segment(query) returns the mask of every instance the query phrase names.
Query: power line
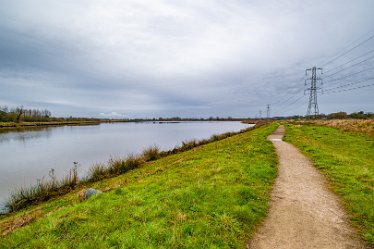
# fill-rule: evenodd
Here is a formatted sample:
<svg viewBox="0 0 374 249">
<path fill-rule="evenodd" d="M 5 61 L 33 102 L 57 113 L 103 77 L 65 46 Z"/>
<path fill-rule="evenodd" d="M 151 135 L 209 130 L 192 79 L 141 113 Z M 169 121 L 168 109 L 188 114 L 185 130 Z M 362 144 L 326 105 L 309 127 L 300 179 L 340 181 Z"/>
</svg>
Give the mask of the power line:
<svg viewBox="0 0 374 249">
<path fill-rule="evenodd" d="M 290 100 L 291 100 L 297 96 L 299 96 L 295 94 L 297 93 L 294 94 L 288 98 L 275 108 L 275 112 L 274 110 L 273 113 L 277 113 L 284 108 L 289 106 L 289 103 L 287 106 L 287 102 Z M 298 93 L 301 91 L 297 92 Z M 274 104 L 273 105 L 274 107 Z"/>
<path fill-rule="evenodd" d="M 346 65 L 353 61 L 354 61 L 371 53 L 374 52 L 374 50 L 372 50 L 368 52 L 360 55 L 360 56 L 354 58 L 342 64 L 331 69 L 325 71 L 324 73 L 327 73 L 334 70 L 338 68 Z"/>
<path fill-rule="evenodd" d="M 295 104 L 302 99 L 305 95 L 301 95 L 301 96 L 292 102 L 288 105 L 286 106 L 287 107 L 282 109 L 284 110 L 278 111 L 279 115 L 280 113 L 284 113 L 289 110 L 289 108 Z"/>
<path fill-rule="evenodd" d="M 359 74 L 363 72 L 369 71 L 373 69 L 374 69 L 374 67 L 369 67 L 371 68 L 367 68 L 358 72 L 352 73 L 347 75 L 343 75 L 341 78 L 337 78 L 329 80 L 328 82 L 333 82 L 345 79 L 346 78 L 348 78 L 355 75 Z"/>
<path fill-rule="evenodd" d="M 368 87 L 373 86 L 374 86 L 374 83 L 366 85 L 353 88 L 341 90 L 339 91 L 332 91 L 327 93 L 327 94 L 338 93 L 343 92 L 350 91 L 354 90 Z"/>
<path fill-rule="evenodd" d="M 355 90 L 372 86 L 374 86 L 374 83 L 366 85 L 365 85 L 352 88 L 340 90 L 338 91 L 331 91 L 325 94 L 333 94 L 342 92 L 351 91 Z M 288 111 L 291 107 L 302 99 L 305 95 L 301 95 L 301 96 L 292 102 L 288 105 L 282 110 L 277 112 L 279 115 Z"/>
<path fill-rule="evenodd" d="M 370 40 L 374 38 L 374 35 L 371 36 L 358 44 L 352 48 L 345 52 L 339 55 L 338 55 L 331 60 L 326 63 L 323 65 L 322 66 L 322 67 L 326 67 L 325 66 L 330 64 L 339 58 L 340 58 L 345 55 L 349 53 L 355 49 L 361 46 Z"/>
<path fill-rule="evenodd" d="M 328 78 L 337 74 L 340 72 L 341 72 L 348 69 L 349 68 L 359 65 L 374 58 L 374 56 L 370 57 L 364 60 L 354 64 L 349 67 L 341 69 L 341 70 L 335 72 L 335 73 L 325 76 L 324 79 Z"/>
<path fill-rule="evenodd" d="M 289 94 L 284 94 L 284 96 L 291 95 L 290 97 L 283 101 L 279 100 L 281 101 L 277 101 L 271 104 L 274 106 L 280 106 L 287 102 L 295 96 L 294 94 L 296 94 L 294 93 L 287 93 Z M 304 75 L 303 77 L 298 79 L 298 80 L 293 81 L 291 82 L 299 83 L 300 81 L 304 81 L 305 77 Z M 303 89 L 298 89 L 298 91 L 296 93 L 297 93 L 301 91 Z"/>
<path fill-rule="evenodd" d="M 284 101 L 279 104 L 280 106 L 284 104 L 296 96 L 297 95 L 292 95 Z"/>
<path fill-rule="evenodd" d="M 323 67 L 330 64 L 346 55 L 373 39 L 374 35 L 370 32 L 348 45 L 345 49 L 338 53 L 334 57 L 324 64 L 322 65 Z M 338 66 L 331 68 L 325 72 L 333 72 L 333 73 L 324 77 L 324 79 L 329 78 L 339 73 L 348 69 L 362 64 L 374 58 L 374 56 L 365 59 L 347 67 L 344 67 L 347 65 L 374 52 L 374 50 L 370 50 Z M 319 79 L 313 73 L 313 68 L 309 68 L 312 72 L 312 77 L 308 80 L 310 80 L 311 87 L 306 90 L 310 90 L 308 109 L 307 113 L 310 113 L 312 108 L 314 108 L 314 115 L 318 114 L 317 92 L 320 88 L 317 87 L 316 83 Z M 346 89 L 344 89 L 345 87 L 350 86 L 368 81 L 374 79 L 374 78 L 369 78 L 357 82 L 353 82 L 335 87 L 326 89 L 327 94 L 337 93 L 344 91 L 349 91 L 361 88 L 372 86 L 373 84 Z M 282 101 L 277 103 L 279 104 L 274 112 L 279 114 L 283 113 L 291 107 L 302 99 L 304 95 L 301 96 L 289 103 L 288 102 L 295 98 L 298 95 L 293 95 Z M 340 81 L 347 78 L 351 77 L 355 75 L 359 75 L 364 72 L 374 69 L 374 67 L 370 67 L 359 71 L 343 75 L 339 78 L 333 78 L 327 82 L 333 82 Z M 363 38 L 368 35 L 371 36 L 361 41 L 359 41 Z M 338 91 L 333 90 L 343 88 L 342 90 Z M 340 68 L 343 68 L 335 72 L 333 71 Z M 357 40 L 358 44 L 355 45 L 354 46 Z M 351 45 L 354 45 L 352 48 Z M 279 107 L 283 105 L 283 107 Z"/>
<path fill-rule="evenodd" d="M 275 110 L 277 110 L 281 109 L 282 105 L 286 104 L 289 100 L 293 99 L 296 95 L 294 95 L 298 93 L 303 89 L 297 89 L 299 90 L 295 93 L 290 93 L 291 97 L 290 95 L 286 100 L 282 101 L 279 101 L 272 104 L 273 106 L 277 106 L 279 107 Z M 299 79 L 296 81 L 295 82 L 303 81 L 305 78 L 305 76 L 303 76 L 303 77 Z M 276 112 L 278 111 L 274 111 L 274 113 Z"/>
<path fill-rule="evenodd" d="M 345 50 L 350 48 L 351 46 L 360 41 L 369 35 L 371 35 L 374 30 L 373 28 L 371 31 L 370 29 L 370 31 L 363 34 L 356 39 L 352 41 L 339 51 L 340 52 L 335 53 L 335 58 L 336 57 L 340 54 L 344 52 Z M 327 64 L 323 65 L 324 66 L 328 65 Z M 334 56 L 330 57 L 333 58 Z"/>
<path fill-rule="evenodd" d="M 358 84 L 366 82 L 372 80 L 374 80 L 374 77 L 373 77 L 371 78 L 370 78 L 363 80 L 355 82 L 353 82 L 346 84 L 331 88 L 327 89 L 323 89 L 325 90 L 322 92 L 327 92 L 331 91 L 335 89 L 344 88 L 344 87 Z"/>
</svg>

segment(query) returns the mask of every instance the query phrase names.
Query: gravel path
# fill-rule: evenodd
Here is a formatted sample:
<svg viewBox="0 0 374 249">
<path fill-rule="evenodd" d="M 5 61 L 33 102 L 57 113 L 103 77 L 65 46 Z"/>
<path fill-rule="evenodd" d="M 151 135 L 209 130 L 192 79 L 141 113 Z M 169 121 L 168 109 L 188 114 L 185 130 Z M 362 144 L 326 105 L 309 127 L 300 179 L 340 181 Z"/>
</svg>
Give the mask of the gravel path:
<svg viewBox="0 0 374 249">
<path fill-rule="evenodd" d="M 359 238 L 356 232 L 350 226 L 347 218 L 336 196 L 328 190 L 323 176 L 314 168 L 309 160 L 304 156 L 292 145 L 282 141 L 284 133 L 284 127 L 280 126 L 268 139 L 272 141 L 276 149 L 279 160 L 278 176 L 271 194 L 271 201 L 269 213 L 263 223 L 255 233 L 253 239 L 248 243 L 247 248 L 254 249 L 279 249 L 334 248 L 340 249 L 349 248 L 355 249 L 368 248 Z"/>
</svg>

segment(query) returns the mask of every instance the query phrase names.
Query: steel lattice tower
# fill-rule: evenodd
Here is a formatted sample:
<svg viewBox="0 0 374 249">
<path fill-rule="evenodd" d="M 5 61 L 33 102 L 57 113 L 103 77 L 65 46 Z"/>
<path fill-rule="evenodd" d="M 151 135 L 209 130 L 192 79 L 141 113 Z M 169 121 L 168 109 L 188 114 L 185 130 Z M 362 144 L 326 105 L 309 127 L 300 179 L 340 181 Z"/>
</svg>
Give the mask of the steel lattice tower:
<svg viewBox="0 0 374 249">
<path fill-rule="evenodd" d="M 305 85 L 307 85 L 307 82 L 309 79 L 310 83 L 310 88 L 305 89 L 309 91 L 310 91 L 309 98 L 309 102 L 307 111 L 306 116 L 309 116 L 314 115 L 314 119 L 319 113 L 319 111 L 317 99 L 317 91 L 321 89 L 320 87 L 317 87 L 317 81 L 320 81 L 322 85 L 322 79 L 317 77 L 317 70 L 321 70 L 321 74 L 322 72 L 322 68 L 312 67 L 313 68 L 306 69 L 306 75 L 308 75 L 308 71 L 311 71 L 312 74 L 310 78 L 305 81 Z"/>
</svg>

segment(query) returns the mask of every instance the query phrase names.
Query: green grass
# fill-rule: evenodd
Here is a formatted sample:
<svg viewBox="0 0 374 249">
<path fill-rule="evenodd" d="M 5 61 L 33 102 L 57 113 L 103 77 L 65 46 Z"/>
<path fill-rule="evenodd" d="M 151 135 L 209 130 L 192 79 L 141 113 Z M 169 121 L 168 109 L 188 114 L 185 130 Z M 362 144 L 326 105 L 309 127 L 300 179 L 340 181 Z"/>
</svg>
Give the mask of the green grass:
<svg viewBox="0 0 374 249">
<path fill-rule="evenodd" d="M 374 138 L 368 135 L 341 131 L 335 128 L 313 125 L 286 125 L 287 133 L 285 140 L 290 142 L 295 145 L 312 160 L 314 164 L 327 178 L 332 190 L 340 196 L 343 202 L 344 207 L 348 211 L 352 221 L 359 229 L 362 233 L 362 237 L 374 246 Z"/>
<path fill-rule="evenodd" d="M 272 145 L 266 138 L 277 126 L 268 125 L 215 142 L 204 145 L 182 153 L 172 155 L 146 163 L 142 166 L 117 177 L 104 180 L 89 186 L 102 189 L 110 186 L 112 190 L 79 203 L 75 192 L 21 212 L 15 213 L 3 220 L 5 222 L 28 213 L 43 213 L 36 216 L 35 221 L 1 238 L 0 248 L 169 248 L 243 248 L 257 223 L 267 215 L 270 188 L 276 176 L 276 155 Z"/>
</svg>

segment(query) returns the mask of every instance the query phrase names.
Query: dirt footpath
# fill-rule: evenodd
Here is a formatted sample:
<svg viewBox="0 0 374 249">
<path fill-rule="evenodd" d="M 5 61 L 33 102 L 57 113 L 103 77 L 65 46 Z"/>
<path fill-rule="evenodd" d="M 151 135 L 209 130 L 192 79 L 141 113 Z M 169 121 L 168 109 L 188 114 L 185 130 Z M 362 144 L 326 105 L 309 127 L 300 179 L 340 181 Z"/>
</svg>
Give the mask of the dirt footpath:
<svg viewBox="0 0 374 249">
<path fill-rule="evenodd" d="M 364 243 L 360 240 L 357 234 L 350 226 L 347 218 L 336 196 L 327 189 L 324 178 L 312 165 L 308 159 L 304 156 L 292 145 L 282 141 L 284 131 L 284 127 L 280 126 L 268 139 L 272 141 L 276 149 L 279 159 L 278 172 L 278 176 L 271 194 L 270 212 L 263 223 L 255 233 L 253 239 L 248 243 L 247 248 L 254 249 L 301 249 L 312 248 L 321 249 L 325 248 L 338 249 L 350 248 L 354 249 L 367 248 Z"/>
</svg>

